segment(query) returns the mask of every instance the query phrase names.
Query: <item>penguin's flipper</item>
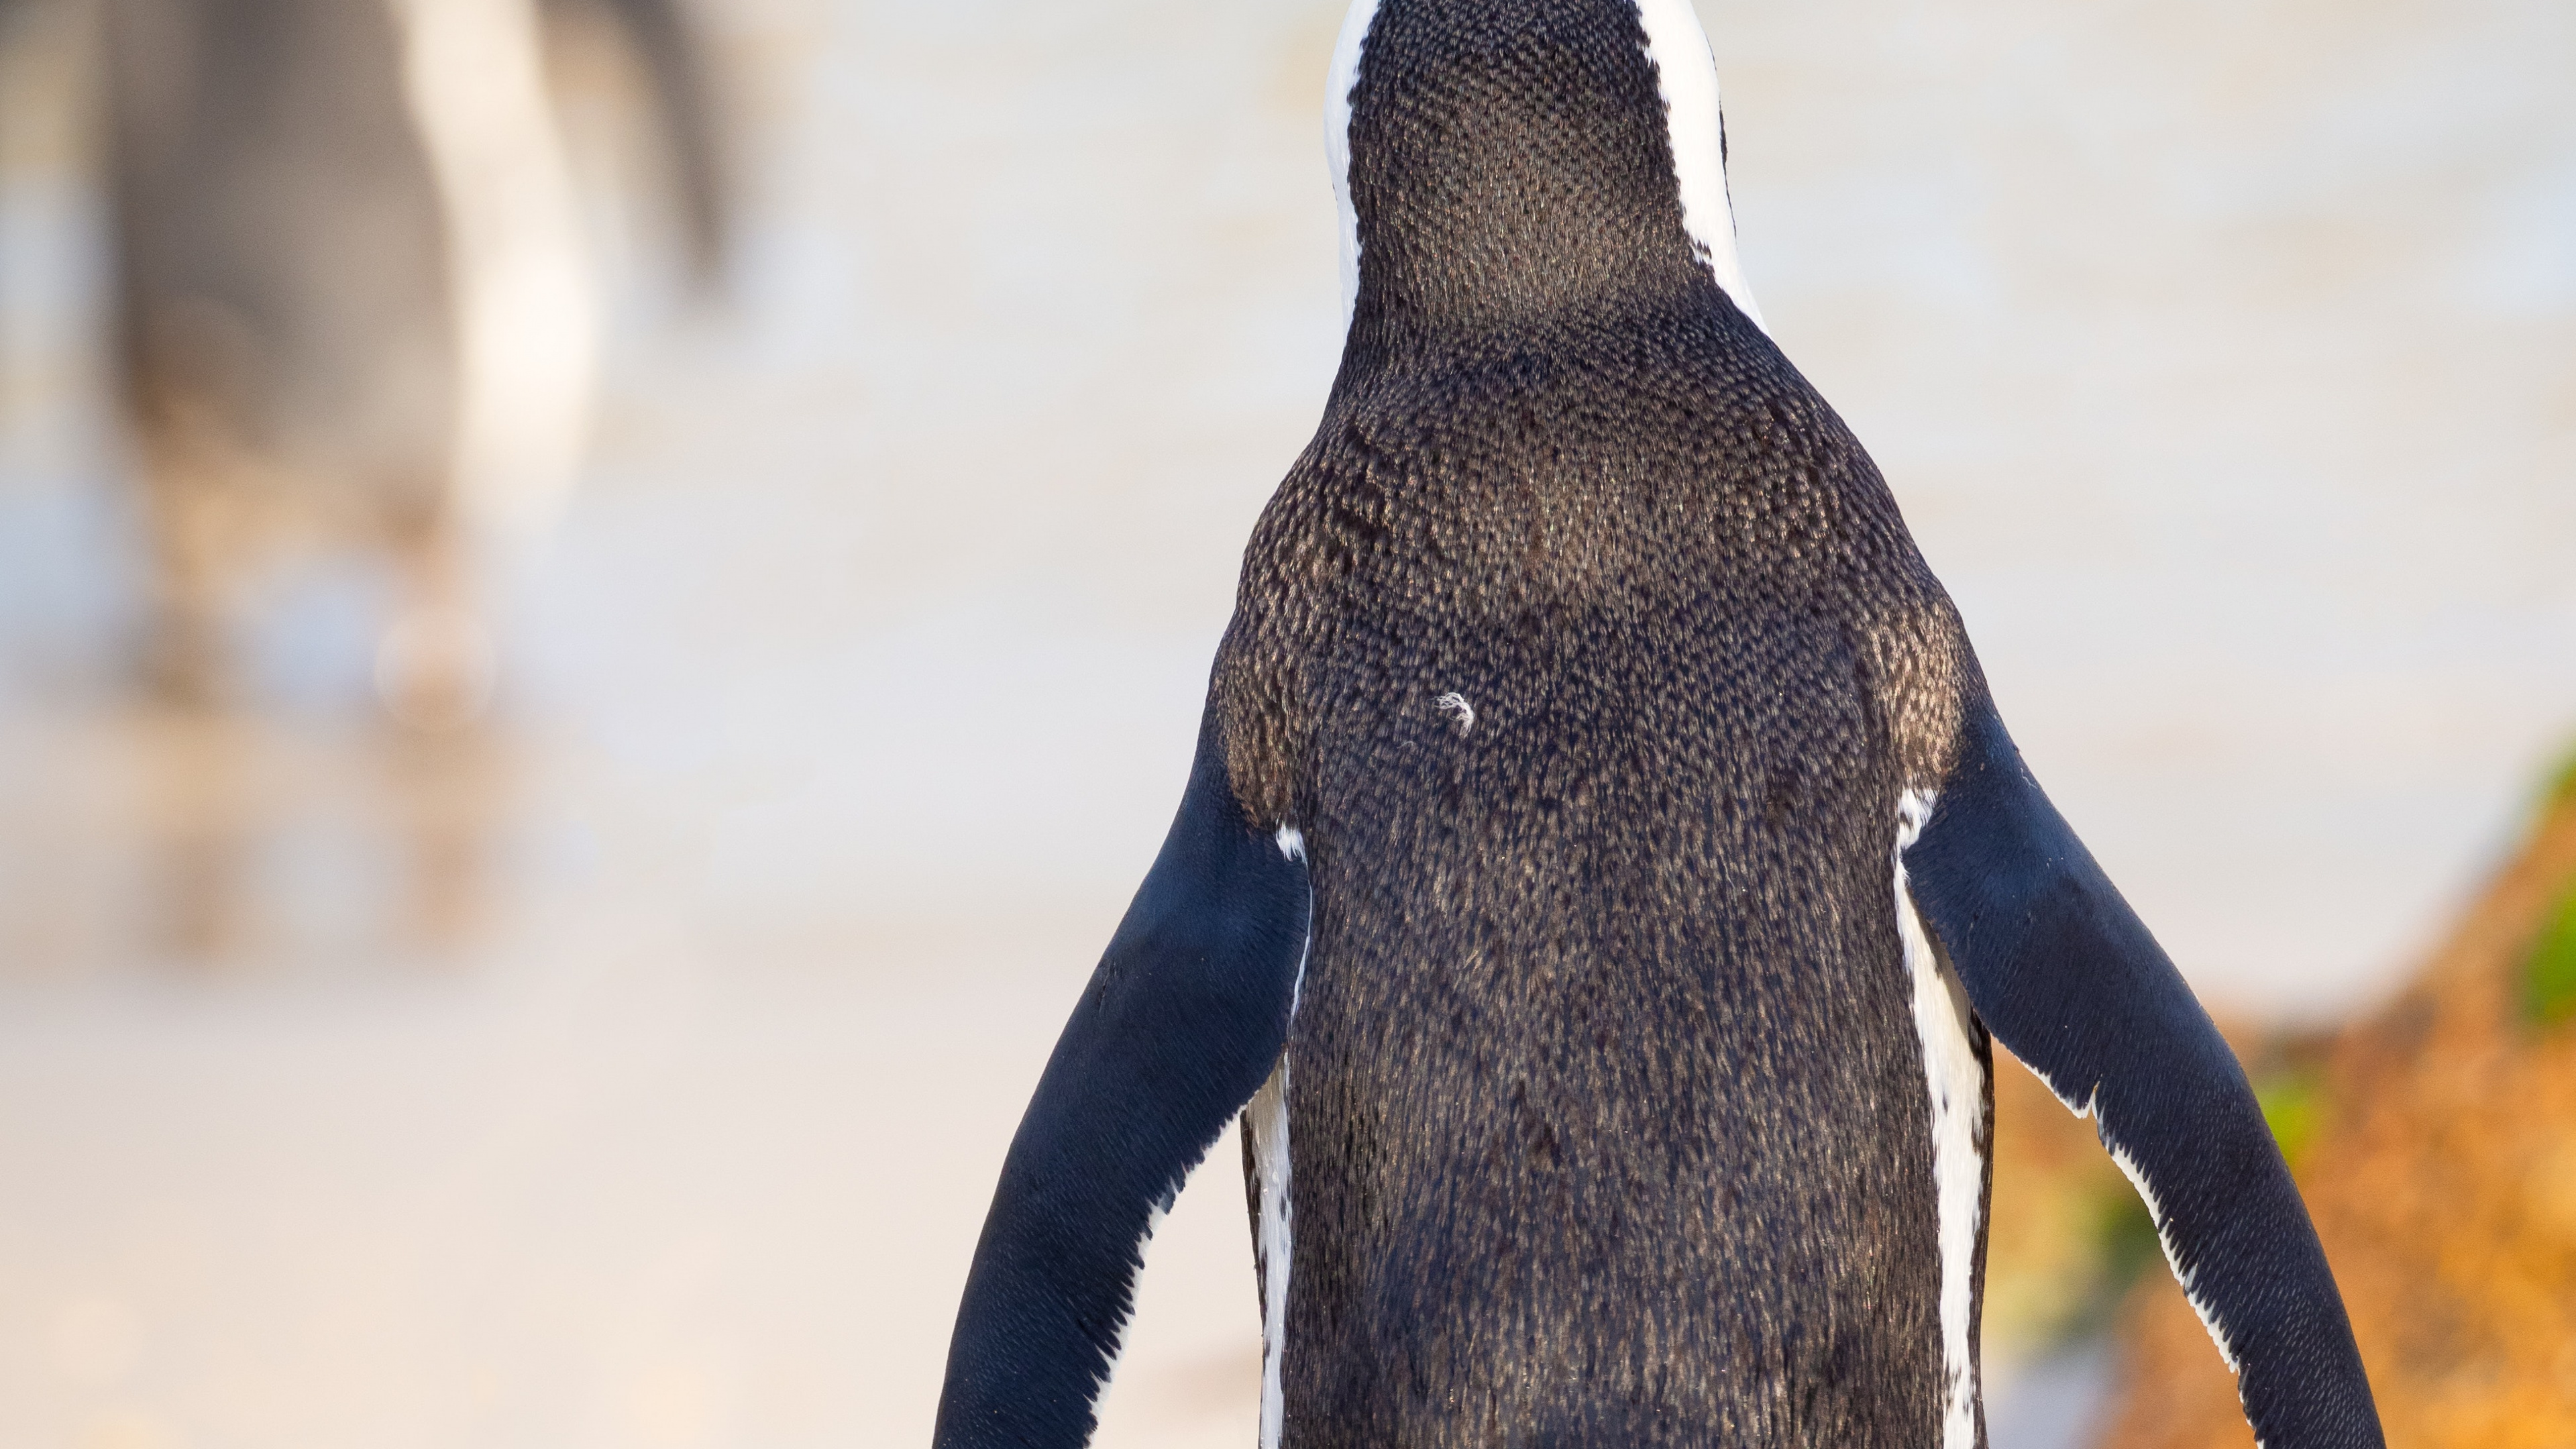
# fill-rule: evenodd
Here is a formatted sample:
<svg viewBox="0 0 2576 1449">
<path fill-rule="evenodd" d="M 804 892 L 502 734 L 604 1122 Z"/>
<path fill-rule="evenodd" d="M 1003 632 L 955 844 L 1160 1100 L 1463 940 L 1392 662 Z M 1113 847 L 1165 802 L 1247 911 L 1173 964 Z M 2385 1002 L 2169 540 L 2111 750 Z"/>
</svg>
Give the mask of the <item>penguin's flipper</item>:
<svg viewBox="0 0 2576 1449">
<path fill-rule="evenodd" d="M 1230 1121 L 1266 1079 L 1283 1047 L 1308 927 L 1308 887 L 1301 845 L 1253 826 L 1231 787 L 1214 712 L 1205 721 L 1191 780 L 1171 831 L 1058 1041 L 1012 1144 L 978 1245 L 953 1336 L 934 1442 L 941 1449 L 1010 1445 L 1078 1449 L 1092 1434 L 1095 1402 L 1119 1347 L 1150 1227 Z"/>
<path fill-rule="evenodd" d="M 2075 1110 L 2094 1114 L 2099 1134 L 2145 1197 L 2175 1271 L 2236 1376 L 2245 1413 L 2265 1449 L 2358 1449 L 2384 1442 L 2346 1312 L 2314 1230 L 2239 1064 L 2170 961 L 2033 779 L 1992 707 L 1981 702 L 1963 731 L 1958 761 L 1932 802 L 1929 820 L 1901 858 L 1903 884 L 1985 1026 Z"/>
</svg>

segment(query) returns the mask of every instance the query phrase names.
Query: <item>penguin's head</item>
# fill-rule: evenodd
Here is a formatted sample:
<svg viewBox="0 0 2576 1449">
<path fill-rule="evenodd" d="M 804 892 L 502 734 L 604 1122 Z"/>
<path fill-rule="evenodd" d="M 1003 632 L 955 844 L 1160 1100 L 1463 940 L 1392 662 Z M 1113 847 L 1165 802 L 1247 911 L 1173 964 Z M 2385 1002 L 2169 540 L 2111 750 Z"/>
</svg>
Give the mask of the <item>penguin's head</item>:
<svg viewBox="0 0 2576 1449">
<path fill-rule="evenodd" d="M 1732 306 L 1760 325 L 1736 259 L 1714 59 L 1689 0 L 1354 0 L 1335 51 L 1327 100 L 1327 139 L 1341 212 L 1345 319 L 1365 324 L 1508 327 L 1557 313 L 1630 303 Z"/>
</svg>

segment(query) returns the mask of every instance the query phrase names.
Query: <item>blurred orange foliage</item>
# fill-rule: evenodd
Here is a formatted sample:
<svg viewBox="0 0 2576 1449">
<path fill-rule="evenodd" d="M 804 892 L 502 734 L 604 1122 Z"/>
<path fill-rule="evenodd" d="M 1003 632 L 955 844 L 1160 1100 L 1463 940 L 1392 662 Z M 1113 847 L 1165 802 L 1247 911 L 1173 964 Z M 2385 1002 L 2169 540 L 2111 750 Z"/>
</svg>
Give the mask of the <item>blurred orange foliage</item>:
<svg viewBox="0 0 2576 1449">
<path fill-rule="evenodd" d="M 2392 1447 L 2406 1449 L 2562 1449 L 2576 1442 L 2576 1022 L 2533 995 L 2535 952 L 2576 891 L 2576 798 L 2562 791 L 2538 829 L 2399 1000 L 2339 1036 L 2326 1060 L 2313 1139 L 2293 1164 L 2345 1296 Z M 2110 1416 L 2104 1449 L 2253 1449 L 2229 1376 L 2169 1274 L 2155 1272 L 2133 1293 L 2122 1323 L 2123 1383 Z"/>
<path fill-rule="evenodd" d="M 2067 1110 L 2032 1073 L 1998 1045 L 1995 1050 L 1993 1148 L 1994 1165 L 1983 1328 L 1989 1357 L 2028 1358 L 2100 1327 L 2118 1293 L 2139 1268 L 2138 1254 L 2155 1252 L 2143 1205 L 2098 1140 L 2093 1124 Z"/>
</svg>

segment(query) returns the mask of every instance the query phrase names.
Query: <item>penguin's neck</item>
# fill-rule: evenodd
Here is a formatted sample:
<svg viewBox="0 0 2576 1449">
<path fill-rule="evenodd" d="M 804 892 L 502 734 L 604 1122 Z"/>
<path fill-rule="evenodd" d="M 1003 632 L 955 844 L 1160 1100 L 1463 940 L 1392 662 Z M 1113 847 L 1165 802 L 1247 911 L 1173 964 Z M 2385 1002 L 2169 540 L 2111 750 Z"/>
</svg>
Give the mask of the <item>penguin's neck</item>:
<svg viewBox="0 0 2576 1449">
<path fill-rule="evenodd" d="M 1697 313 L 1730 305 L 1760 325 L 1735 258 L 1713 64 L 1689 0 L 1569 0 L 1535 6 L 1510 0 L 1355 0 L 1335 54 L 1326 118 L 1343 224 L 1345 306 L 1355 343 L 1528 331 L 1570 321 Z"/>
</svg>

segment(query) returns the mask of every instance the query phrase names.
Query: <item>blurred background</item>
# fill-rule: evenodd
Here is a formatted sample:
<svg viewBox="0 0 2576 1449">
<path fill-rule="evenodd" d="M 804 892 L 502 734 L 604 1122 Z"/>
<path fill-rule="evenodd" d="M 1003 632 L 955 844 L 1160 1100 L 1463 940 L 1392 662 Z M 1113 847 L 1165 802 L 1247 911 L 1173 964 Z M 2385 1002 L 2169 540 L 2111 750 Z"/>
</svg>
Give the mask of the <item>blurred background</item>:
<svg viewBox="0 0 2576 1449">
<path fill-rule="evenodd" d="M 1320 101 L 1340 0 L 728 0 L 672 10 L 638 0 L 16 0 L 0 9 L 0 1444 L 108 1449 L 310 1446 L 787 1446 L 926 1443 L 954 1300 L 1006 1139 L 1052 1039 L 1169 821 L 1249 523 L 1319 416 L 1340 317 Z M 2385 1400 L 2401 1367 L 2462 1404 L 2525 1404 L 2518 1444 L 2576 1439 L 2576 1326 L 2530 1302 L 2506 1356 L 2474 1283 L 2576 1272 L 2575 1076 L 2554 969 L 2576 986 L 2576 833 L 2539 822 L 2576 714 L 2576 10 L 2544 0 L 2184 0 L 2162 5 L 1701 0 L 1726 91 L 1744 265 L 1779 340 L 1869 444 L 1965 618 L 2031 764 L 2245 1049 L 2306 1180 L 2435 1183 L 2329 1246 L 2348 1285 L 2388 1278 L 2391 1308 L 2355 1307 Z M 2143 1392 L 2162 1404 L 2157 1268 L 2088 1147 L 2007 1080 L 1988 1358 L 1997 1449 L 2096 1443 Z M 1231 1140 L 1166 1225 L 1100 1443 L 1144 1449 L 1253 1439 L 1258 1321 Z M 2398 1301 L 2440 1274 L 2369 1267 L 2397 1245 L 2505 1242 L 2432 1312 Z M 2423 1079 L 2411 1128 L 2362 1087 Z M 2473 1172 L 2500 1174 L 2481 1217 L 2445 1197 Z M 2436 1327 L 2381 1349 L 2372 1317 Z"/>
</svg>

